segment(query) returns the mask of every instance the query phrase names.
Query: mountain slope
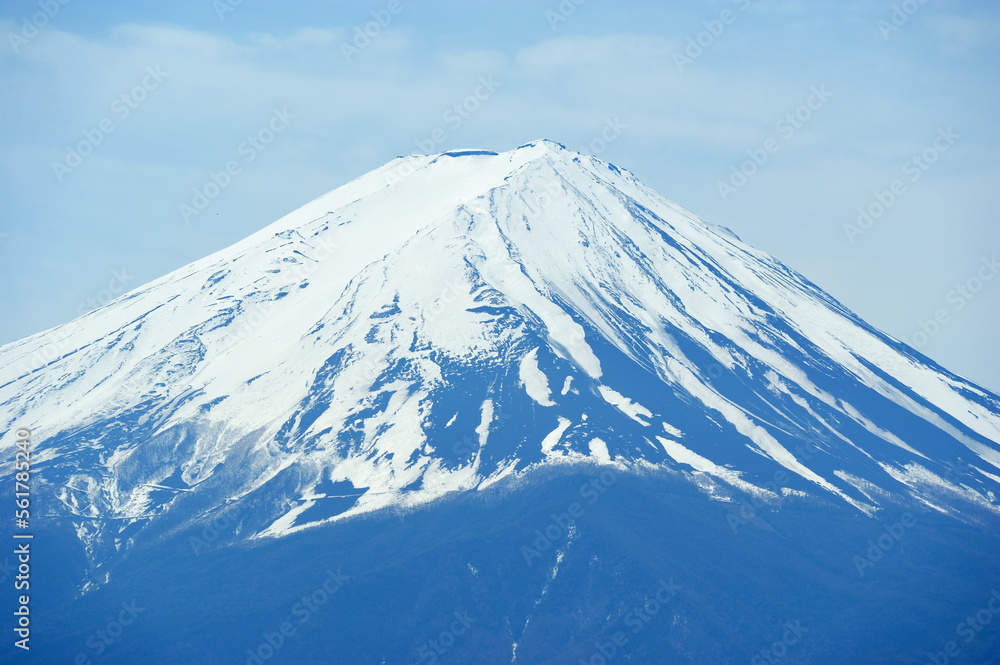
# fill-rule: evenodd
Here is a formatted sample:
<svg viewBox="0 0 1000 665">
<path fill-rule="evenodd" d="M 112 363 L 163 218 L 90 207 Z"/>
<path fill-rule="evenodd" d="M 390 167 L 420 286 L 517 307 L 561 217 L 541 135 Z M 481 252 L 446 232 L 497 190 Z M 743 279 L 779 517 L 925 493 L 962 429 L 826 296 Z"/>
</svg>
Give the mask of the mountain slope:
<svg viewBox="0 0 1000 665">
<path fill-rule="evenodd" d="M 88 557 L 90 582 L 107 582 L 106 570 L 133 547 L 163 540 L 210 519 L 233 521 L 225 543 L 279 536 L 384 508 L 406 509 L 461 491 L 483 490 L 541 467 L 590 462 L 633 472 L 675 470 L 720 503 L 746 494 L 769 506 L 791 497 L 810 497 L 876 518 L 885 509 L 914 504 L 965 521 L 995 520 L 1000 510 L 1000 398 L 954 375 L 868 325 L 800 275 L 642 186 L 628 171 L 544 140 L 508 152 L 466 151 L 400 158 L 312 202 L 235 245 L 144 286 L 72 322 L 0 348 L 0 432 L 28 426 L 35 435 L 38 504 L 75 533 Z"/>
</svg>

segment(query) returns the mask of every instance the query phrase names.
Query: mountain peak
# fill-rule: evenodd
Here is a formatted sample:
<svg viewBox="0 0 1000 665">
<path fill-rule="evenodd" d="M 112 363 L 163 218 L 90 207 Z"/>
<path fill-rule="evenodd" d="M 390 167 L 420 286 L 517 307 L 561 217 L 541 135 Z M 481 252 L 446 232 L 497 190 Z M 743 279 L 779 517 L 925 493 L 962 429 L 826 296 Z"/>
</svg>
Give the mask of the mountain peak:
<svg viewBox="0 0 1000 665">
<path fill-rule="evenodd" d="M 523 144 L 515 149 L 518 150 L 535 147 L 542 147 L 554 151 L 575 152 L 570 150 L 564 145 L 552 140 L 543 138 Z"/>
</svg>

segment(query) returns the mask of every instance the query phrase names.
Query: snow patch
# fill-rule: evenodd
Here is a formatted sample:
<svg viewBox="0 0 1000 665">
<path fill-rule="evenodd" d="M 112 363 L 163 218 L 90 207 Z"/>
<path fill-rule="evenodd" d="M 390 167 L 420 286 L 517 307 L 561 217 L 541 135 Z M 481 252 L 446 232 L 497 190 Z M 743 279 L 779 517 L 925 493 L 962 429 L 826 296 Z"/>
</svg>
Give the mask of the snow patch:
<svg viewBox="0 0 1000 665">
<path fill-rule="evenodd" d="M 602 385 L 597 388 L 605 401 L 614 406 L 631 418 L 644 426 L 649 426 L 649 423 L 639 418 L 640 415 L 650 419 L 653 414 L 645 407 L 633 401 L 607 386 Z"/>
<path fill-rule="evenodd" d="M 989 499 L 978 492 L 964 485 L 959 486 L 944 479 L 917 463 L 909 463 L 900 468 L 879 462 L 880 467 L 889 475 L 899 482 L 911 487 L 916 492 L 914 496 L 930 505 L 928 497 L 922 495 L 923 491 L 932 490 L 937 494 L 947 494 L 954 498 L 962 498 L 970 502 L 987 509 L 996 514 L 1000 514 L 1000 507 L 993 504 Z"/>
<path fill-rule="evenodd" d="M 538 348 L 536 347 L 521 359 L 519 371 L 519 378 L 527 393 L 535 402 L 542 406 L 554 406 L 555 402 L 550 399 L 551 392 L 549 388 L 548 379 L 544 372 L 539 368 L 537 358 Z"/>
<path fill-rule="evenodd" d="M 665 432 L 676 438 L 681 438 L 684 434 L 678 429 L 665 422 L 662 422 L 662 425 Z"/>
<path fill-rule="evenodd" d="M 687 465 L 698 471 L 715 477 L 729 485 L 755 496 L 776 499 L 776 495 L 770 492 L 743 480 L 738 472 L 718 465 L 704 457 L 688 449 L 678 442 L 657 436 L 657 440 L 661 443 L 666 453 L 678 463 Z"/>
<path fill-rule="evenodd" d="M 558 426 L 544 437 L 541 446 L 542 452 L 548 456 L 552 453 L 553 449 L 558 442 L 565 431 L 573 422 L 560 416 Z"/>
<path fill-rule="evenodd" d="M 611 459 L 607 445 L 604 441 L 596 437 L 589 442 L 590 455 L 601 462 L 610 463 Z"/>
<path fill-rule="evenodd" d="M 482 403 L 481 410 L 481 421 L 475 430 L 479 437 L 479 442 L 480 448 L 486 445 L 490 426 L 494 417 L 494 407 L 492 399 L 487 399 Z"/>
</svg>

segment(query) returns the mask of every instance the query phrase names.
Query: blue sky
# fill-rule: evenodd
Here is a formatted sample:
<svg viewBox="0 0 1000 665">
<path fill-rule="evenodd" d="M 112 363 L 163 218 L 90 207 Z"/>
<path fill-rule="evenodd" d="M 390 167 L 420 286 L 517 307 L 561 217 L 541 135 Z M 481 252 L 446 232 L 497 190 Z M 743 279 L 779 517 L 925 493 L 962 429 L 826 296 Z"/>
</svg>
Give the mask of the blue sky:
<svg viewBox="0 0 1000 665">
<path fill-rule="evenodd" d="M 611 3 L 605 0 L 520 2 L 266 2 L 262 0 L 144 3 L 38 0 L 0 3 L 0 77 L 5 103 L 0 106 L 0 295 L 0 344 L 57 325 L 105 300 L 233 243 L 306 202 L 401 154 L 473 146 L 503 151 L 537 138 L 549 138 L 629 168 L 654 189 L 709 221 L 721 224 L 798 270 L 872 324 L 910 342 L 939 363 L 992 389 L 1000 391 L 1000 352 L 998 346 L 1000 211 L 1000 84 L 1000 10 L 993 2 L 812 2 L 739 0 Z M 195 216 L 181 207 L 208 202 Z M 460 108 L 478 90 L 474 111 Z"/>
</svg>

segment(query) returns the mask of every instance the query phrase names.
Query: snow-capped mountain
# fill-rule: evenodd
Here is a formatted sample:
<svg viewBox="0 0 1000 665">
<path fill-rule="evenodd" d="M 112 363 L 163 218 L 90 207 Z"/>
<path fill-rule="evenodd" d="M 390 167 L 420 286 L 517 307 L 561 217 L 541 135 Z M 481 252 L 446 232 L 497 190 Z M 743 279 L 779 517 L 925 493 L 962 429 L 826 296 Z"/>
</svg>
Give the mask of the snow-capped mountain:
<svg viewBox="0 0 1000 665">
<path fill-rule="evenodd" d="M 455 492 L 478 491 L 541 466 L 587 461 L 637 472 L 659 467 L 678 471 L 720 502 L 740 491 L 772 504 L 789 495 L 808 495 L 871 515 L 895 501 L 912 500 L 958 517 L 971 507 L 1000 514 L 1000 402 L 996 396 L 943 369 L 865 323 L 799 274 L 646 188 L 627 170 L 540 140 L 508 152 L 464 151 L 399 158 L 304 206 L 235 245 L 147 284 L 69 323 L 0 348 L 0 432 L 29 427 L 36 442 L 37 504 L 73 523 L 93 566 L 101 566 L 140 538 L 172 532 L 211 516 L 238 515 L 231 541 L 276 536 L 387 507 L 412 507 Z"/>
<path fill-rule="evenodd" d="M 55 329 L 0 347 L 0 433 L 32 430 L 32 653 L 0 646 L 0 660 L 47 663 L 512 663 L 803 663 L 998 662 L 1000 638 L 980 620 L 1000 585 L 1000 399 L 869 326 L 793 270 L 649 190 L 626 170 L 539 140 L 505 153 L 472 150 L 397 159 L 314 201 L 228 249 L 187 266 Z M 0 478 L 12 481 L 13 451 L 0 463 Z"/>
</svg>

